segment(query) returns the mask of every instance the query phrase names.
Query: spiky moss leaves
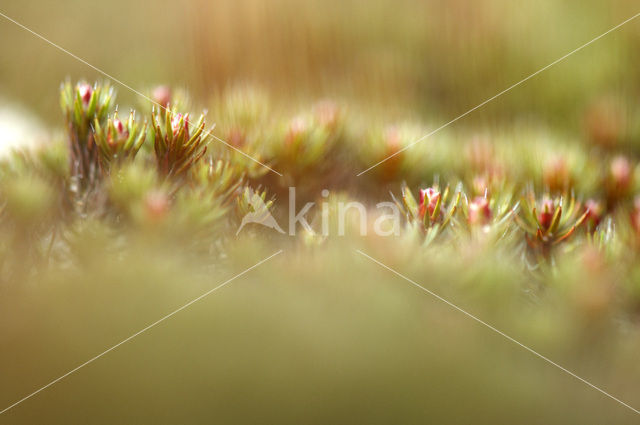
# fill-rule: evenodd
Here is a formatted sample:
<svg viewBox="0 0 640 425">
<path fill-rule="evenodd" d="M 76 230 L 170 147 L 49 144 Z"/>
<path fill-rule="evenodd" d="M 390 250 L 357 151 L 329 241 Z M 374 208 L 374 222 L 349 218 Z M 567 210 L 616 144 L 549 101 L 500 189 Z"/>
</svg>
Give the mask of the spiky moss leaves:
<svg viewBox="0 0 640 425">
<path fill-rule="evenodd" d="M 103 172 L 107 172 L 113 163 L 118 164 L 126 160 L 133 160 L 145 141 L 147 124 L 146 121 L 141 125 L 135 118 L 135 112 L 131 111 L 127 120 L 123 122 L 119 119 L 117 110 L 112 117 L 108 118 L 106 125 L 102 126 L 99 119 L 95 117 L 93 130 L 95 141 L 99 149 L 100 155 L 100 166 Z"/>
<path fill-rule="evenodd" d="M 176 178 L 184 176 L 191 166 L 196 163 L 205 155 L 208 135 L 205 131 L 205 118 L 202 114 L 196 124 L 191 124 L 189 114 L 184 115 L 174 110 L 165 109 L 165 110 L 152 113 L 152 120 L 154 135 L 154 150 L 156 163 L 158 171 L 163 177 Z"/>
<path fill-rule="evenodd" d="M 265 142 L 271 137 L 274 118 L 274 112 L 269 98 L 266 93 L 249 86 L 236 86 L 227 90 L 212 102 L 212 114 L 216 117 L 220 124 L 216 129 L 222 140 L 239 151 L 233 149 L 223 143 L 213 144 L 211 150 L 215 157 L 228 161 L 235 166 L 243 169 L 248 178 L 255 181 L 265 176 L 270 171 L 252 158 L 269 166 L 272 166 L 271 160 L 268 156 Z"/>
<path fill-rule="evenodd" d="M 95 142 L 92 126 L 97 122 L 104 125 L 115 98 L 115 91 L 107 84 L 97 84 L 91 86 L 85 82 L 81 82 L 74 86 L 68 81 L 61 86 L 60 104 L 64 115 L 69 139 L 71 175 L 78 178 L 83 187 L 91 185 L 99 178 L 98 165 L 99 149 Z"/>
<path fill-rule="evenodd" d="M 322 102 L 293 116 L 283 117 L 276 122 L 267 140 L 266 156 L 276 169 L 284 170 L 284 178 L 278 179 L 275 183 L 283 189 L 293 185 L 305 192 L 318 192 L 322 189 L 333 185 L 345 173 L 334 165 L 339 163 L 339 142 L 342 136 L 342 112 L 336 104 L 329 102 Z M 322 182 L 308 177 L 319 174 L 326 176 Z"/>
<path fill-rule="evenodd" d="M 462 193 L 460 185 L 449 200 L 451 192 L 448 186 L 441 192 L 438 182 L 433 185 L 428 188 L 420 190 L 419 202 L 416 200 L 411 191 L 406 184 L 402 186 L 401 202 L 395 201 L 398 207 L 409 223 L 411 231 L 415 231 L 418 229 L 425 235 L 424 242 L 427 245 L 434 241 L 437 236 L 446 229 L 457 210 L 461 200 Z"/>
<path fill-rule="evenodd" d="M 230 234 L 233 227 L 228 224 L 236 220 L 235 215 L 231 214 L 235 199 L 241 199 L 240 188 L 242 181 L 242 174 L 239 169 L 223 161 L 210 160 L 201 162 L 192 168 L 184 179 L 179 181 L 162 179 L 153 168 L 143 163 L 129 163 L 120 167 L 110 175 L 107 189 L 114 208 L 114 221 L 125 224 L 145 237 L 160 238 L 165 243 L 172 241 L 182 246 L 204 251 Z"/>
</svg>

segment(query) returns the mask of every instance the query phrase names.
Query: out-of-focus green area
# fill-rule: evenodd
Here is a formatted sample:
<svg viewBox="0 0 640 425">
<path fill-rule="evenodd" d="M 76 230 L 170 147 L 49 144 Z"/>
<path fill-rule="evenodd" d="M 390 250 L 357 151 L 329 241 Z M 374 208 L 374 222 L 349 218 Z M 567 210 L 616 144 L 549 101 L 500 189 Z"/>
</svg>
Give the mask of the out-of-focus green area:
<svg viewBox="0 0 640 425">
<path fill-rule="evenodd" d="M 186 87 L 201 102 L 230 85 L 246 82 L 271 90 L 280 100 L 331 96 L 345 98 L 383 109 L 385 115 L 412 113 L 421 118 L 434 115 L 444 120 L 460 114 L 637 13 L 634 0 L 586 0 L 519 2 L 504 0 L 359 1 L 231 0 L 204 0 L 137 2 L 118 0 L 103 2 L 26 0 L 19 2 L 4 2 L 1 11 L 132 87 L 143 90 L 161 82 Z M 578 130 L 583 111 L 595 99 L 605 96 L 621 97 L 620 102 L 638 97 L 640 28 L 632 22 L 493 102 L 464 120 L 485 122 L 530 118 Z M 23 102 L 52 122 L 57 118 L 57 85 L 67 77 L 103 78 L 91 69 L 3 19 L 0 25 L 3 59 L 0 69 L 0 92 L 15 101 Z M 123 93 L 122 103 L 132 102 L 132 95 Z"/>
</svg>

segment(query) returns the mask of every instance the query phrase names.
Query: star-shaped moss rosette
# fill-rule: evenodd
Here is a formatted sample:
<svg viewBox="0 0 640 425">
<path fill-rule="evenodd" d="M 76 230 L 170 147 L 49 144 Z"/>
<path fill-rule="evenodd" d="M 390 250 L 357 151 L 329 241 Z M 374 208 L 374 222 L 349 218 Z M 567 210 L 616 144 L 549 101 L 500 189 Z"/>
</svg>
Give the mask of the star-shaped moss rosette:
<svg viewBox="0 0 640 425">
<path fill-rule="evenodd" d="M 165 217 L 171 201 L 170 193 L 171 188 L 168 182 L 160 182 L 157 174 L 154 169 L 139 161 L 131 161 L 112 168 L 112 171 L 106 179 L 105 189 L 109 198 L 110 214 L 116 217 L 116 221 L 120 223 L 129 223 L 143 227 L 150 223 L 158 223 Z"/>
<path fill-rule="evenodd" d="M 521 201 L 522 207 L 516 221 L 525 233 L 525 238 L 528 245 L 532 250 L 542 253 L 547 258 L 552 247 L 565 241 L 574 234 L 576 230 L 583 224 L 590 213 L 581 208 L 581 204 L 577 202 L 573 194 L 567 197 L 552 198 L 546 195 L 540 200 L 536 200 L 533 190 L 529 192 Z"/>
<path fill-rule="evenodd" d="M 407 185 L 403 185 L 402 190 L 402 201 L 400 204 L 396 199 L 396 203 L 412 227 L 420 229 L 426 235 L 425 242 L 427 244 L 434 240 L 437 235 L 450 223 L 459 206 L 462 195 L 461 185 L 458 186 L 455 197 L 449 202 L 450 190 L 448 186 L 441 192 L 438 182 L 432 186 L 424 189 L 420 189 L 418 202 Z"/>
<path fill-rule="evenodd" d="M 182 177 L 192 165 L 199 161 L 205 155 L 208 134 L 211 130 L 205 133 L 205 115 L 201 115 L 196 124 L 191 124 L 189 114 L 184 115 L 174 110 L 165 109 L 157 112 L 153 110 L 152 119 L 155 159 L 160 176 L 172 178 Z"/>
<path fill-rule="evenodd" d="M 476 196 L 470 198 L 463 196 L 460 209 L 466 225 L 457 227 L 464 227 L 469 233 L 476 234 L 491 234 L 499 238 L 507 233 L 510 225 L 514 219 L 519 207 L 519 203 L 513 204 L 512 190 L 505 189 L 492 196 L 488 190 L 481 196 Z"/>
<path fill-rule="evenodd" d="M 600 166 L 594 156 L 587 153 L 574 144 L 571 144 L 548 137 L 540 140 L 538 144 L 531 148 L 534 152 L 525 165 L 526 173 L 521 177 L 524 177 L 523 184 L 533 182 L 537 191 L 555 196 L 561 196 L 573 190 L 579 193 L 593 194 L 597 192 L 598 183 L 598 174 L 593 170 Z M 527 157 L 527 152 L 520 151 L 520 155 Z"/>
<path fill-rule="evenodd" d="M 100 165 L 103 172 L 108 172 L 109 168 L 112 163 L 121 163 L 125 160 L 134 158 L 144 143 L 146 138 L 146 133 L 147 125 L 146 121 L 141 125 L 135 118 L 135 112 L 131 111 L 128 119 L 124 122 L 119 119 L 116 111 L 112 117 L 108 119 L 104 127 L 96 117 L 93 128 L 95 140 L 100 152 Z"/>
<path fill-rule="evenodd" d="M 71 175 L 77 178 L 81 183 L 85 187 L 96 181 L 99 168 L 99 149 L 96 144 L 92 127 L 97 121 L 101 125 L 105 124 L 113 102 L 115 98 L 114 91 L 108 84 L 96 84 L 92 86 L 85 82 L 81 82 L 74 86 L 69 81 L 62 85 L 60 102 L 65 118 L 69 138 L 71 171 Z"/>
<path fill-rule="evenodd" d="M 229 204 L 243 183 L 244 179 L 244 173 L 238 166 L 226 161 L 209 158 L 205 161 L 200 161 L 192 170 L 191 180 L 195 186 L 203 187 L 209 196 L 219 199 L 225 206 Z"/>
<path fill-rule="evenodd" d="M 219 124 L 216 128 L 217 135 L 228 144 L 219 143 L 213 144 L 208 151 L 217 159 L 221 159 L 243 169 L 247 178 L 254 180 L 259 179 L 269 172 L 269 169 L 262 165 L 273 166 L 271 159 L 265 156 L 265 150 L 269 147 L 265 140 L 269 140 L 272 136 L 271 132 L 273 124 L 274 113 L 271 106 L 269 96 L 264 92 L 251 86 L 236 86 L 215 97 L 210 105 L 211 114 L 216 117 Z"/>
<path fill-rule="evenodd" d="M 341 117 L 339 108 L 331 102 L 325 102 L 315 106 L 312 110 L 298 115 L 281 124 L 270 144 L 269 155 L 276 167 L 286 170 L 288 174 L 295 176 L 302 176 L 310 170 L 317 169 L 326 164 L 325 160 L 334 147 L 340 134 L 341 126 Z"/>
<path fill-rule="evenodd" d="M 173 195 L 171 209 L 166 222 L 170 225 L 164 229 L 171 237 L 181 241 L 185 246 L 198 250 L 204 249 L 206 251 L 223 238 L 227 233 L 232 234 L 233 227 L 228 226 L 227 213 L 230 208 L 226 199 L 211 193 L 206 186 L 194 185 L 185 185 Z"/>
<path fill-rule="evenodd" d="M 221 143 L 213 145 L 210 151 L 213 156 L 220 159 L 236 168 L 244 170 L 246 177 L 253 180 L 257 180 L 269 173 L 269 169 L 263 165 L 271 166 L 272 162 L 264 157 L 263 153 L 264 147 L 264 129 L 256 129 L 248 130 L 244 128 L 226 125 L 225 128 L 218 130 L 222 138 L 228 145 Z"/>
<path fill-rule="evenodd" d="M 430 178 L 435 174 L 446 173 L 454 171 L 455 164 L 449 160 L 450 136 L 445 132 L 441 133 L 437 139 L 427 144 L 415 143 L 431 130 L 427 127 L 413 122 L 407 121 L 384 125 L 372 125 L 368 120 L 364 120 L 364 129 L 358 137 L 363 139 L 354 148 L 354 153 L 360 162 L 363 171 L 375 164 L 379 164 L 363 175 L 371 174 L 369 178 L 385 182 L 394 182 L 405 181 L 412 185 L 422 182 Z"/>
<path fill-rule="evenodd" d="M 223 166 L 216 167 L 216 162 L 212 161 L 210 167 L 205 163 L 201 163 L 186 182 L 177 183 L 171 180 L 162 179 L 152 167 L 145 167 L 143 162 L 133 161 L 116 168 L 109 177 L 107 186 L 112 212 L 117 218 L 116 222 L 127 225 L 140 231 L 145 237 L 162 238 L 175 242 L 179 241 L 190 248 L 203 249 L 213 244 L 214 239 L 222 237 L 221 226 L 227 222 L 226 215 L 232 206 L 231 202 L 237 194 L 238 184 L 232 174 Z"/>
</svg>

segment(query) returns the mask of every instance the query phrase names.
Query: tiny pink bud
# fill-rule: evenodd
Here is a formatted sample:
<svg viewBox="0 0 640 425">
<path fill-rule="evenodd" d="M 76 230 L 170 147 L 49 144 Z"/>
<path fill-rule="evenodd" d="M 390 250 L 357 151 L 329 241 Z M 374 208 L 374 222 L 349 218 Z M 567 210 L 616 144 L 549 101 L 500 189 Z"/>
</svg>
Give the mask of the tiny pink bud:
<svg viewBox="0 0 640 425">
<path fill-rule="evenodd" d="M 169 200 L 165 193 L 158 191 L 153 191 L 148 193 L 144 200 L 144 204 L 147 217 L 154 222 L 158 222 L 162 220 L 166 215 L 169 209 Z"/>
<path fill-rule="evenodd" d="M 477 196 L 469 205 L 469 215 L 468 219 L 470 224 L 479 224 L 484 225 L 488 224 L 491 218 L 491 211 L 488 200 L 484 197 Z"/>
<path fill-rule="evenodd" d="M 610 172 L 612 179 L 612 183 L 619 189 L 624 189 L 628 188 L 631 182 L 632 172 L 632 167 L 629 161 L 626 157 L 622 156 L 616 156 L 611 162 L 610 168 Z"/>
<path fill-rule="evenodd" d="M 92 88 L 89 84 L 83 83 L 78 86 L 77 89 L 85 107 L 88 106 L 91 99 L 93 93 L 93 89 Z"/>
<path fill-rule="evenodd" d="M 543 229 L 545 230 L 549 228 L 551 224 L 555 210 L 554 201 L 547 199 L 543 201 L 541 210 L 538 215 L 538 220 Z"/>
<path fill-rule="evenodd" d="M 421 189 L 420 192 L 419 215 L 422 219 L 428 211 L 429 216 L 432 216 L 434 212 L 441 195 L 440 192 L 433 188 L 429 188 L 425 189 Z"/>
<path fill-rule="evenodd" d="M 592 199 L 588 199 L 585 203 L 585 210 L 587 213 L 586 219 L 590 222 L 593 227 L 597 227 L 602 219 L 603 210 L 603 205 L 599 202 Z"/>
<path fill-rule="evenodd" d="M 161 85 L 163 86 L 158 86 L 154 89 L 152 93 L 152 97 L 153 101 L 165 108 L 170 104 L 172 95 L 171 90 L 168 86 Z"/>
</svg>

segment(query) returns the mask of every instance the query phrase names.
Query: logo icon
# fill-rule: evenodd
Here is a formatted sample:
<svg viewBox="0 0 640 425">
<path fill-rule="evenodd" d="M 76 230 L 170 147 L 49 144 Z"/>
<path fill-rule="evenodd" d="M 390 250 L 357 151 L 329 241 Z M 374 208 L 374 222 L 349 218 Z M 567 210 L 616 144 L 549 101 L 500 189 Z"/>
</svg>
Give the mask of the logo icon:
<svg viewBox="0 0 640 425">
<path fill-rule="evenodd" d="M 255 223 L 270 228 L 274 229 L 283 234 L 286 233 L 278 224 L 269 211 L 263 200 L 257 193 L 250 191 L 250 200 L 249 202 L 253 210 L 245 215 L 242 219 L 241 224 L 236 233 L 237 236 L 244 226 L 251 223 Z"/>
</svg>

